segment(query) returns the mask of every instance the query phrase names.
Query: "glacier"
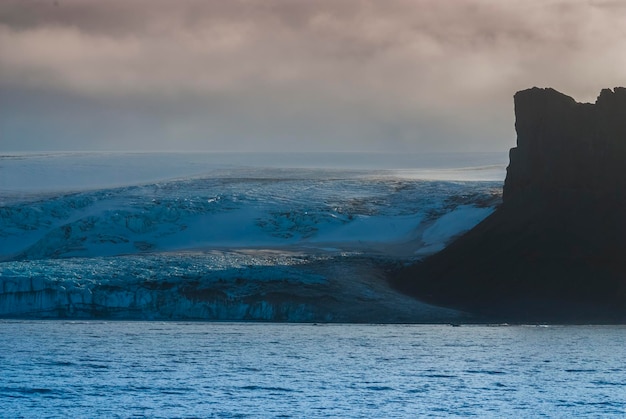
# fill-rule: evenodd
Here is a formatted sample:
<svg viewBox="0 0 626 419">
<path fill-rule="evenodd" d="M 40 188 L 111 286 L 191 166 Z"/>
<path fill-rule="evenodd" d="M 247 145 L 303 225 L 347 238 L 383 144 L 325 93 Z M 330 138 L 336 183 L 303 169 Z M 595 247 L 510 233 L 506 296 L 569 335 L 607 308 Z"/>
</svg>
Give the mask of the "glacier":
<svg viewBox="0 0 626 419">
<path fill-rule="evenodd" d="M 489 215 L 500 201 L 501 180 L 472 179 L 500 165 L 482 165 L 473 170 L 444 168 L 439 180 L 436 169 L 395 170 L 375 168 L 291 167 L 261 167 L 249 165 L 226 165 L 202 161 L 202 156 L 162 155 L 157 156 L 70 154 L 62 155 L 0 156 L 2 202 L 0 206 L 0 317 L 242 320 L 336 322 L 453 322 L 468 315 L 420 303 L 391 290 L 385 280 L 386 270 L 433 253 Z"/>
</svg>

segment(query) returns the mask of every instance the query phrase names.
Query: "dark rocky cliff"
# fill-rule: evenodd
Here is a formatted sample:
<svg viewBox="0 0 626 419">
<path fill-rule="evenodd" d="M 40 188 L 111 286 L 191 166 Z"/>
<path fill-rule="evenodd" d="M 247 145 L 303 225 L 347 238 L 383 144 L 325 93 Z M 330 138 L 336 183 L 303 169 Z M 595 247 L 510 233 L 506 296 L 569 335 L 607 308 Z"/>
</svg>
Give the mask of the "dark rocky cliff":
<svg viewBox="0 0 626 419">
<path fill-rule="evenodd" d="M 626 316 L 626 88 L 603 89 L 595 104 L 583 104 L 552 89 L 531 88 L 515 94 L 517 146 L 511 150 L 502 206 L 483 222 L 441 252 L 398 273 L 393 280 L 397 287 L 425 301 L 464 309 L 507 320 L 530 321 L 625 322 Z"/>
<path fill-rule="evenodd" d="M 522 204 L 527 200 L 548 200 L 571 196 L 582 200 L 590 195 L 612 198 L 621 197 L 626 191 L 626 177 L 623 172 L 626 159 L 626 88 L 603 89 L 595 104 L 577 103 L 571 98 L 552 89 L 531 88 L 517 93 L 514 98 L 516 119 L 517 146 L 510 151 L 510 163 L 504 189 L 504 201 L 508 204 Z"/>
</svg>

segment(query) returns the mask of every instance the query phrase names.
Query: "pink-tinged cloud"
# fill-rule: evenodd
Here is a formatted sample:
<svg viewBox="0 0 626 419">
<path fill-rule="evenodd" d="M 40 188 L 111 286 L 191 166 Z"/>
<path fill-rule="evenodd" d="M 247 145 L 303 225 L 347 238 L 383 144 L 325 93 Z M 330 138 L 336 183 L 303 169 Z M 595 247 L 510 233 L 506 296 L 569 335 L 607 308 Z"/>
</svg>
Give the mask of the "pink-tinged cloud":
<svg viewBox="0 0 626 419">
<path fill-rule="evenodd" d="M 601 88 L 626 84 L 626 8 L 622 2 L 569 0 L 512 2 L 477 0 L 297 1 L 289 0 L 227 1 L 169 1 L 5 0 L 0 6 L 0 147 L 10 149 L 93 149 L 378 150 L 504 150 L 514 144 L 512 97 L 515 91 L 533 86 L 552 86 L 582 101 L 594 101 Z"/>
</svg>

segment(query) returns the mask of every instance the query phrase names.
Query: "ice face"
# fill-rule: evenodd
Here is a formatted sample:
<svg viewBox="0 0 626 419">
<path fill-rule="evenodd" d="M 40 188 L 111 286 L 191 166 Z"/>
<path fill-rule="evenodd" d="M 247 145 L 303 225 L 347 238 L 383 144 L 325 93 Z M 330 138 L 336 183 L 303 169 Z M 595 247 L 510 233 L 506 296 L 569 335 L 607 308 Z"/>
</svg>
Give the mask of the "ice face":
<svg viewBox="0 0 626 419">
<path fill-rule="evenodd" d="M 305 322 L 451 322 L 471 319 L 466 314 L 421 303 L 390 289 L 383 280 L 384 262 L 359 255 L 340 252 L 321 252 L 314 255 L 305 252 L 271 251 L 213 251 L 107 257 L 56 259 L 0 263 L 0 317 L 156 319 L 247 320 Z"/>
</svg>

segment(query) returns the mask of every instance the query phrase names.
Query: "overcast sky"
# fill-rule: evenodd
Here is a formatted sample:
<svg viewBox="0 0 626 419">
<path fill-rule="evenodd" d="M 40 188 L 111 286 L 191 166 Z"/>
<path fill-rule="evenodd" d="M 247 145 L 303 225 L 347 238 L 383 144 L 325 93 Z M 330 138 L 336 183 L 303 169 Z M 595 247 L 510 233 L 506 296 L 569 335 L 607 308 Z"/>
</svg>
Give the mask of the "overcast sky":
<svg viewBox="0 0 626 419">
<path fill-rule="evenodd" d="M 515 145 L 513 93 L 534 86 L 555 88 L 581 101 L 594 101 L 602 88 L 626 85 L 626 1 L 612 0 L 515 1 L 495 0 L 214 0 L 92 0 L 1 0 L 0 5 L 0 151 L 86 150 L 395 151 L 503 151 Z"/>
</svg>

